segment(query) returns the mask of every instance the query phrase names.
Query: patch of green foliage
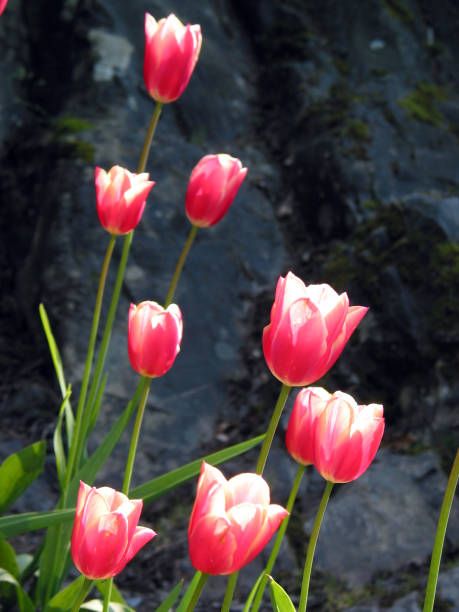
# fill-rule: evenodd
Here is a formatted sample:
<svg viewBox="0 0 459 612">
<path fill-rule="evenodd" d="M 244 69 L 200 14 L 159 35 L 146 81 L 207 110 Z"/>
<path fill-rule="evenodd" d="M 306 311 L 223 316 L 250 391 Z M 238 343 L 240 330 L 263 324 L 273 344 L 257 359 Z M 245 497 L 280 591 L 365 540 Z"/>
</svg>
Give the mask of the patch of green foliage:
<svg viewBox="0 0 459 612">
<path fill-rule="evenodd" d="M 398 102 L 412 120 L 420 121 L 437 127 L 441 127 L 444 121 L 444 117 L 440 110 L 436 107 L 435 103 L 446 101 L 448 97 L 444 89 L 431 83 L 422 82 L 418 82 L 414 91 L 410 92 L 406 97 L 399 100 Z"/>
<path fill-rule="evenodd" d="M 59 144 L 64 147 L 67 153 L 87 163 L 93 163 L 95 155 L 95 147 L 92 143 L 77 136 L 79 133 L 91 131 L 95 127 L 89 122 L 80 118 L 71 116 L 63 117 L 56 120 L 53 127 L 54 137 Z"/>
<path fill-rule="evenodd" d="M 402 0 L 383 0 L 383 3 L 386 9 L 391 16 L 406 25 L 410 25 L 414 22 L 415 18 L 413 12 L 406 6 Z"/>
</svg>

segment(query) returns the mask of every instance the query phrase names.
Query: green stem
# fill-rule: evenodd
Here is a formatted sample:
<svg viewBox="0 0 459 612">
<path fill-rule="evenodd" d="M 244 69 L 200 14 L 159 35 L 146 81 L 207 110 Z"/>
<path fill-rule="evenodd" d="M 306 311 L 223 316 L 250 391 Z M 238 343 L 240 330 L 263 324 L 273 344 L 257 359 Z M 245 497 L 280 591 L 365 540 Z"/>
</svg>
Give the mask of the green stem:
<svg viewBox="0 0 459 612">
<path fill-rule="evenodd" d="M 227 586 L 223 603 L 222 602 L 221 612 L 230 612 L 230 608 L 234 593 L 238 577 L 239 572 L 237 571 L 230 575 L 228 579 Z"/>
<path fill-rule="evenodd" d="M 72 608 L 72 612 L 78 612 L 81 606 L 84 602 L 94 584 L 94 580 L 89 579 L 85 578 L 80 591 L 76 600 Z"/>
<path fill-rule="evenodd" d="M 196 234 L 198 227 L 194 225 L 192 225 L 189 235 L 186 241 L 181 254 L 177 263 L 171 283 L 169 289 L 164 307 L 167 308 L 171 303 L 173 299 L 178 281 L 184 264 Z"/>
<path fill-rule="evenodd" d="M 289 513 L 282 522 L 277 532 L 275 541 L 266 566 L 263 572 L 263 577 L 258 588 L 251 612 L 257 612 L 260 605 L 267 582 L 268 581 L 267 574 L 271 574 L 275 562 L 286 530 L 289 522 L 290 517 L 302 478 L 305 470 L 305 466 L 300 464 L 297 471 L 294 482 L 291 489 L 286 508 Z"/>
<path fill-rule="evenodd" d="M 202 573 L 197 584 L 187 608 L 185 612 L 193 612 L 194 609 L 197 603 L 206 583 L 210 574 Z"/>
<path fill-rule="evenodd" d="M 459 448 L 458 450 L 449 477 L 440 512 L 432 555 L 429 573 L 423 612 L 432 612 L 434 603 L 437 582 L 446 530 L 450 512 L 459 476 Z"/>
<path fill-rule="evenodd" d="M 86 397 L 93 360 L 95 343 L 96 341 L 102 303 L 104 291 L 109 265 L 115 244 L 116 237 L 111 234 L 102 268 L 99 283 L 94 310 L 85 366 L 78 404 L 76 420 L 73 437 L 70 450 L 64 485 L 64 500 L 67 501 L 67 492 L 70 481 L 75 469 L 79 464 L 80 456 L 84 443 L 85 432 L 84 430 Z"/>
<path fill-rule="evenodd" d="M 151 380 L 149 377 L 143 377 L 143 387 L 140 399 L 137 413 L 132 435 L 124 477 L 122 491 L 124 494 L 128 495 L 130 486 L 138 441 L 143 418 L 146 403 L 148 397 Z"/>
<path fill-rule="evenodd" d="M 290 391 L 291 387 L 283 384 L 270 421 L 263 444 L 261 449 L 256 468 L 256 474 L 262 475 L 275 432 L 278 424 L 286 401 Z"/>
<path fill-rule="evenodd" d="M 307 603 L 310 580 L 314 554 L 319 533 L 322 521 L 334 483 L 330 481 L 327 481 L 326 486 L 317 513 L 310 538 L 308 546 L 303 575 L 302 585 L 298 612 L 305 612 Z"/>
<path fill-rule="evenodd" d="M 140 158 L 137 172 L 142 174 L 145 170 L 147 161 L 151 145 L 152 140 L 154 136 L 161 112 L 163 103 L 157 102 L 148 128 Z"/>
<path fill-rule="evenodd" d="M 103 607 L 103 612 L 109 612 L 109 608 L 110 604 L 112 590 L 113 584 L 113 578 L 111 578 L 107 580 L 107 581 L 104 598 Z"/>
</svg>

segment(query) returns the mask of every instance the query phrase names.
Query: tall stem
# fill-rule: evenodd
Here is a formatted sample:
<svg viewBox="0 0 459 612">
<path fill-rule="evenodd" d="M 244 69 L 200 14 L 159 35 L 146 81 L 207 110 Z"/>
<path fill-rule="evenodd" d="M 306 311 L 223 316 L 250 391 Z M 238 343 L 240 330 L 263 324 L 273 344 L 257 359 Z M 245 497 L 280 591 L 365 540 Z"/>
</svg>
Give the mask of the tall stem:
<svg viewBox="0 0 459 612">
<path fill-rule="evenodd" d="M 440 512 L 432 555 L 429 573 L 423 612 L 432 612 L 433 608 L 440 564 L 445 535 L 450 512 L 459 476 L 459 449 L 458 449 L 450 474 L 447 485 Z"/>
<path fill-rule="evenodd" d="M 78 612 L 81 606 L 84 602 L 87 596 L 94 585 L 94 581 L 87 578 L 85 578 L 77 598 L 72 608 L 72 612 Z"/>
<path fill-rule="evenodd" d="M 238 577 L 238 571 L 230 575 L 228 579 L 227 586 L 223 603 L 221 608 L 221 612 L 230 612 L 230 608 L 234 593 Z"/>
<path fill-rule="evenodd" d="M 277 401 L 266 434 L 260 453 L 255 472 L 260 475 L 263 473 L 266 461 L 272 442 L 278 424 L 286 401 L 290 391 L 291 387 L 283 384 Z"/>
<path fill-rule="evenodd" d="M 154 136 L 161 112 L 162 108 L 162 103 L 157 102 L 148 128 L 140 158 L 138 168 L 138 173 L 144 172 L 148 158 L 152 140 Z"/>
<path fill-rule="evenodd" d="M 200 577 L 195 589 L 193 593 L 189 604 L 185 612 L 193 612 L 209 576 L 209 574 L 202 573 Z"/>
<path fill-rule="evenodd" d="M 326 485 L 319 507 L 315 520 L 308 546 L 303 576 L 298 612 L 305 612 L 307 603 L 310 580 L 313 561 L 316 545 L 322 521 L 334 483 L 329 481 L 327 481 Z"/>
<path fill-rule="evenodd" d="M 103 606 L 103 612 L 109 612 L 109 608 L 110 604 L 112 590 L 113 584 L 113 578 L 111 578 L 107 580 L 104 597 Z"/>
<path fill-rule="evenodd" d="M 258 587 L 251 612 L 257 612 L 259 608 L 268 579 L 266 575 L 271 573 L 279 551 L 285 532 L 287 528 L 292 510 L 305 469 L 305 466 L 300 464 L 297 471 L 290 493 L 287 503 L 286 508 L 289 513 L 289 515 L 284 518 L 277 532 L 275 541 L 266 566 L 263 572 L 264 575 Z"/>
<path fill-rule="evenodd" d="M 173 276 L 166 299 L 164 307 L 167 308 L 171 303 L 174 296 L 177 284 L 185 261 L 187 256 L 195 237 L 198 227 L 194 225 L 192 225 L 189 235 L 186 241 L 181 254 L 177 263 Z"/>
<path fill-rule="evenodd" d="M 79 398 L 74 433 L 70 449 L 68 462 L 64 486 L 64 499 L 67 499 L 67 492 L 69 483 L 75 469 L 79 464 L 80 456 L 84 441 L 84 433 L 85 407 L 86 397 L 92 365 L 102 303 L 107 274 L 115 243 L 116 237 L 111 234 L 100 276 L 94 311 L 83 377 Z"/>
<path fill-rule="evenodd" d="M 131 439 L 129 451 L 124 477 L 122 491 L 124 494 L 128 495 L 129 491 L 135 458 L 136 451 L 145 408 L 150 388 L 151 378 L 147 377 L 143 377 L 143 387 L 141 397 L 140 397 L 138 409 Z"/>
</svg>

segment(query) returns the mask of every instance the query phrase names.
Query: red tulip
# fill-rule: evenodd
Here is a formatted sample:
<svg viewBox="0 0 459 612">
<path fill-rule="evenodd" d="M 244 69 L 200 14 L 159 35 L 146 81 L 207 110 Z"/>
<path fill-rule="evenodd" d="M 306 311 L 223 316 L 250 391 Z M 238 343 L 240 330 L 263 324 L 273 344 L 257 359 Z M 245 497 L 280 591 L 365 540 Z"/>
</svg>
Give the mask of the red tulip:
<svg viewBox="0 0 459 612">
<path fill-rule="evenodd" d="M 146 89 L 153 99 L 162 103 L 169 103 L 179 98 L 187 86 L 198 59 L 202 42 L 202 38 L 200 25 L 183 25 L 179 19 L 173 14 L 157 22 L 148 12 L 145 16 L 145 33 L 146 39 L 144 61 L 144 78 Z"/>
<path fill-rule="evenodd" d="M 128 347 L 129 359 L 134 370 L 147 377 L 155 377 L 162 376 L 171 368 L 180 349 L 183 328 L 181 311 L 177 305 L 172 304 L 166 309 L 155 302 L 145 301 L 137 305 L 131 304 L 129 314 Z"/>
<path fill-rule="evenodd" d="M 80 481 L 75 518 L 71 542 L 71 551 L 73 560 L 78 570 L 88 578 L 93 579 L 105 579 L 113 577 L 122 571 L 127 563 L 135 556 L 140 549 L 156 535 L 154 531 L 148 528 L 137 526 L 143 506 L 142 500 L 130 499 L 125 495 L 109 487 L 96 488 L 91 487 Z"/>
<path fill-rule="evenodd" d="M 119 166 L 113 166 L 108 173 L 97 166 L 95 173 L 95 179 L 97 202 L 97 211 L 99 219 L 103 227 L 112 234 L 117 235 L 127 234 L 137 226 L 142 216 L 148 194 L 155 183 L 148 180 L 149 173 L 136 174 L 130 172 L 126 169 Z"/>
<path fill-rule="evenodd" d="M 269 486 L 261 476 L 249 473 L 239 474 L 228 481 L 218 469 L 203 462 L 198 483 L 196 498 L 190 519 L 188 531 L 189 551 L 192 564 L 198 570 L 211 575 L 229 574 L 237 571 L 256 557 L 266 545 L 288 512 L 279 505 L 271 504 Z"/>
<path fill-rule="evenodd" d="M 191 223 L 199 227 L 208 227 L 217 223 L 226 213 L 234 200 L 235 196 L 247 173 L 247 168 L 243 168 L 240 160 L 225 154 L 207 155 L 200 160 L 193 170 L 190 177 L 186 195 L 186 213 Z"/>
<path fill-rule="evenodd" d="M 263 348 L 267 365 L 275 377 L 288 386 L 303 386 L 311 384 L 324 376 L 336 361 L 354 330 L 367 312 L 368 308 L 360 306 L 349 307 L 349 301 L 346 293 L 339 295 L 327 284 L 307 286 L 290 271 L 285 277 L 280 277 L 277 284 L 275 299 L 271 312 L 270 324 L 263 329 Z"/>
<path fill-rule="evenodd" d="M 8 0 L 0 0 L 0 15 L 1 15 L 6 7 Z"/>
<path fill-rule="evenodd" d="M 361 476 L 372 462 L 380 444 L 384 430 L 383 406 L 378 404 L 358 405 L 351 396 L 340 391 L 330 394 L 322 388 L 307 388 L 298 393 L 287 429 L 286 440 L 288 451 L 298 462 L 306 465 L 312 463 L 326 480 L 340 483 L 353 481 Z"/>
</svg>

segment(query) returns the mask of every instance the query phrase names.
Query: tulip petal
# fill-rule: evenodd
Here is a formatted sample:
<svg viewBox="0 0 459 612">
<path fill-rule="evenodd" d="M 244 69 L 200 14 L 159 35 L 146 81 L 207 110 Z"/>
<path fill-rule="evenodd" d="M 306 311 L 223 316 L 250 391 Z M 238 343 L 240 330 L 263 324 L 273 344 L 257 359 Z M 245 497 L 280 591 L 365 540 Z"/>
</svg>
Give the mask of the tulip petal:
<svg viewBox="0 0 459 612">
<path fill-rule="evenodd" d="M 224 517 L 212 515 L 205 515 L 195 524 L 193 529 L 189 535 L 189 549 L 190 559 L 194 567 L 200 571 L 213 575 L 227 574 L 233 572 L 233 558 L 236 551 L 237 545 L 235 538 L 230 529 L 230 522 Z"/>
<path fill-rule="evenodd" d="M 231 478 L 225 488 L 227 493 L 227 507 L 236 506 L 244 502 L 254 504 L 269 505 L 270 501 L 270 494 L 269 487 L 265 480 L 259 475 L 251 473 L 243 473 Z"/>
</svg>

